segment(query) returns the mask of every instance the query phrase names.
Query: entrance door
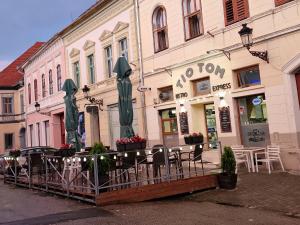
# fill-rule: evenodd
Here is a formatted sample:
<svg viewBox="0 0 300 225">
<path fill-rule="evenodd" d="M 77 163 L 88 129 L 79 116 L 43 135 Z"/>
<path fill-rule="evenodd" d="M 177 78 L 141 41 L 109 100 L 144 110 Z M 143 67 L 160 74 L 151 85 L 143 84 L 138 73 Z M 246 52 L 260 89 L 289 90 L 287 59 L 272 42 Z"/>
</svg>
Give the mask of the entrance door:
<svg viewBox="0 0 300 225">
<path fill-rule="evenodd" d="M 164 145 L 168 146 L 166 147 L 171 147 L 178 146 L 179 142 L 178 131 L 177 121 L 176 110 L 174 107 L 173 109 L 169 109 L 161 111 L 160 110 L 162 125 L 162 132 Z"/>
<path fill-rule="evenodd" d="M 241 98 L 237 99 L 240 118 L 241 137 L 243 145 L 253 147 L 264 147 L 270 143 L 270 138 L 268 122 L 267 113 L 267 109 L 266 102 L 264 93 L 258 95 L 248 96 Z"/>
<path fill-rule="evenodd" d="M 65 144 L 65 131 L 64 118 L 64 114 L 62 113 L 60 114 L 59 115 L 60 126 L 61 134 L 61 145 Z"/>
<path fill-rule="evenodd" d="M 218 139 L 216 124 L 216 117 L 214 104 L 208 104 L 204 106 L 205 108 L 205 116 L 206 122 L 207 134 L 207 138 L 209 143 L 213 143 L 217 141 Z"/>
<path fill-rule="evenodd" d="M 100 135 L 99 118 L 99 108 L 96 106 L 88 106 L 87 109 L 87 111 L 90 115 L 90 124 L 91 130 L 91 143 L 92 147 L 95 143 L 99 143 L 100 141 Z"/>
<path fill-rule="evenodd" d="M 26 146 L 26 129 L 25 128 L 21 128 L 19 133 L 20 143 L 20 148 L 25 148 Z"/>
</svg>

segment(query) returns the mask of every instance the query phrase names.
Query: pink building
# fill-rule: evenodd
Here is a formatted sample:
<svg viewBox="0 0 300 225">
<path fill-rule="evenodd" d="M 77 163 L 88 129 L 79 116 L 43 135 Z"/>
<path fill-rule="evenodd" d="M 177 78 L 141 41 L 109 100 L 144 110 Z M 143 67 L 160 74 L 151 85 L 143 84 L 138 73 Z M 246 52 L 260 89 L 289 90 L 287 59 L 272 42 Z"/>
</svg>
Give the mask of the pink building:
<svg viewBox="0 0 300 225">
<path fill-rule="evenodd" d="M 65 143 L 64 112 L 64 104 L 63 99 L 64 93 L 61 89 L 65 79 L 64 49 L 62 40 L 57 36 L 52 37 L 44 46 L 23 65 L 25 86 L 26 106 L 25 113 L 26 111 L 27 142 L 27 146 L 49 146 L 58 148 Z"/>
</svg>

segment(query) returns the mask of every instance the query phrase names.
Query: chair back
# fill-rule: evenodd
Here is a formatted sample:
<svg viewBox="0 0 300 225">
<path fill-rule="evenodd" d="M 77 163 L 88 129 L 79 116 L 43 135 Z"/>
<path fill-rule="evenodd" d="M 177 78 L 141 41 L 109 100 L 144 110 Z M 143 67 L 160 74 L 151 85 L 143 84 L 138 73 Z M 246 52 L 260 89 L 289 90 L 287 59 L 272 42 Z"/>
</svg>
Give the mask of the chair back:
<svg viewBox="0 0 300 225">
<path fill-rule="evenodd" d="M 280 157 L 280 146 L 274 145 L 270 145 L 268 146 L 267 147 L 267 152 L 266 150 L 267 156 L 270 159 L 279 159 Z"/>
<path fill-rule="evenodd" d="M 202 158 L 203 148 L 203 144 L 199 145 L 195 145 L 194 154 L 194 161 L 201 160 Z"/>
<path fill-rule="evenodd" d="M 154 145 L 152 149 L 153 159 L 153 164 L 158 165 L 164 165 L 165 163 L 165 153 L 164 155 L 165 148 L 164 146 L 160 144 L 161 145 Z"/>
</svg>

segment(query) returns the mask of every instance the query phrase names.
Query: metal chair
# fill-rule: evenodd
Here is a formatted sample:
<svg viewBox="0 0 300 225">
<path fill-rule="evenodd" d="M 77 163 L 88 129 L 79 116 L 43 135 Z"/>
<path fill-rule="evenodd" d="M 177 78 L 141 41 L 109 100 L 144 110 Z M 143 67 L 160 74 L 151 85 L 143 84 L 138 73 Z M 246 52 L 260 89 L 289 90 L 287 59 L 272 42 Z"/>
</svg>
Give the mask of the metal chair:
<svg viewBox="0 0 300 225">
<path fill-rule="evenodd" d="M 274 146 L 268 145 L 265 152 L 259 152 L 255 153 L 256 167 L 256 172 L 258 172 L 258 162 L 261 162 L 266 163 L 268 170 L 269 174 L 271 174 L 271 169 L 272 165 L 271 163 L 275 161 L 278 161 L 280 164 L 283 172 L 284 171 L 285 171 L 280 155 L 280 146 Z M 265 158 L 258 158 L 258 156 L 262 156 Z"/>
<path fill-rule="evenodd" d="M 233 151 L 236 163 L 236 171 L 235 171 L 237 174 L 238 170 L 238 165 L 241 164 L 245 164 L 246 168 L 247 167 L 249 173 L 250 171 L 250 164 L 249 155 L 246 153 L 245 153 L 242 151 L 244 147 L 243 145 L 233 145 L 235 146 L 231 146 L 232 151 Z"/>
</svg>

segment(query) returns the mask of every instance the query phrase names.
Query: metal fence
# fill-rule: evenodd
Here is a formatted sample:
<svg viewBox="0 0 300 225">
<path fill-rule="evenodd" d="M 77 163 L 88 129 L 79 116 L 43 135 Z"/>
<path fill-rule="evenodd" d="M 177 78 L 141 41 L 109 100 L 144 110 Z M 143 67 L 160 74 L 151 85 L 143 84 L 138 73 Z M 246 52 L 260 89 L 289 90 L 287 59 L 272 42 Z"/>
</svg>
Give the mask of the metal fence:
<svg viewBox="0 0 300 225">
<path fill-rule="evenodd" d="M 162 145 L 157 145 L 150 148 L 119 152 L 113 151 L 97 155 L 90 155 L 86 153 L 79 153 L 72 157 L 51 156 L 42 154 L 29 154 L 25 156 L 15 157 L 10 156 L 0 157 L 0 163 L 4 176 L 4 182 L 61 195 L 94 203 L 97 196 L 102 193 L 137 187 L 175 180 L 185 179 L 196 176 L 201 176 L 220 172 L 221 144 L 218 142 L 189 146 L 185 145 L 172 148 L 168 148 Z"/>
</svg>

